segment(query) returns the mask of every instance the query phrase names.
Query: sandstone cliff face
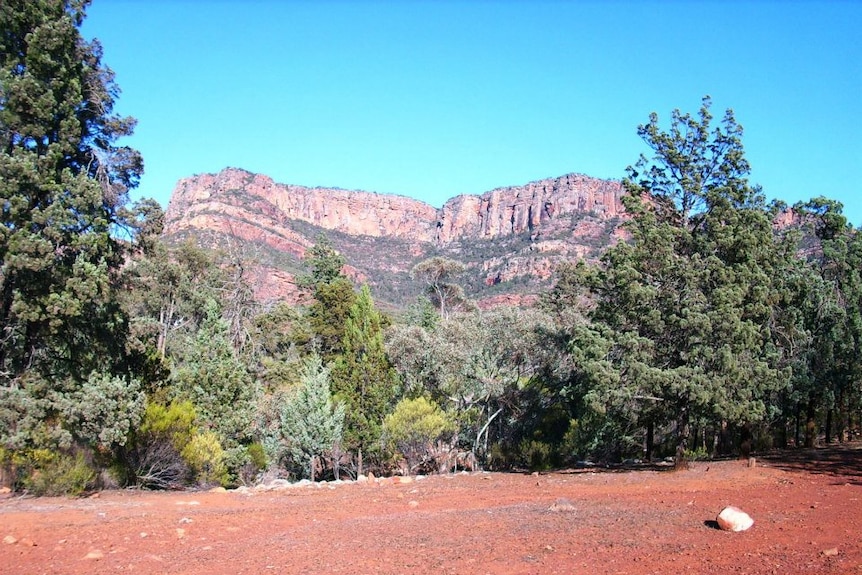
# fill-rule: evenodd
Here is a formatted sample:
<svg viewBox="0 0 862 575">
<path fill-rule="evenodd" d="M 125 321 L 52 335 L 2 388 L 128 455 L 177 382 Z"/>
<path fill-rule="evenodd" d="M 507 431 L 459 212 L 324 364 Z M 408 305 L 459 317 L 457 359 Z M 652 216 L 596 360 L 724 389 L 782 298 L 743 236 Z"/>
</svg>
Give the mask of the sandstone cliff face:
<svg viewBox="0 0 862 575">
<path fill-rule="evenodd" d="M 575 174 L 533 182 L 523 186 L 500 188 L 478 195 L 461 195 L 450 200 L 439 210 L 423 202 L 406 197 L 328 188 L 313 188 L 275 183 L 271 178 L 237 169 L 227 169 L 217 174 L 204 174 L 181 180 L 174 190 L 166 214 L 166 234 L 174 234 L 184 229 L 208 227 L 223 215 L 233 221 L 240 219 L 277 232 L 286 220 L 299 220 L 327 229 L 354 235 L 381 237 L 385 236 L 443 245 L 465 238 L 491 238 L 531 231 L 565 216 L 580 213 L 593 213 L 602 219 L 614 218 L 622 212 L 621 188 L 618 182 L 597 179 Z"/>
<path fill-rule="evenodd" d="M 257 245 L 298 262 L 315 240 L 316 230 L 329 230 L 339 233 L 337 246 L 351 266 L 351 275 L 381 286 L 381 282 L 410 282 L 409 269 L 418 261 L 436 253 L 464 261 L 472 278 L 473 295 L 481 299 L 481 289 L 525 278 L 535 282 L 547 282 L 560 261 L 595 256 L 599 249 L 616 240 L 617 219 L 623 212 L 620 183 L 574 174 L 532 182 L 523 186 L 499 188 L 480 195 L 463 195 L 448 200 L 441 209 L 406 197 L 329 188 L 312 188 L 277 183 L 267 176 L 231 168 L 216 174 L 199 175 L 181 180 L 175 188 L 166 213 L 165 236 L 212 234 L 233 237 Z M 297 296 L 293 273 L 270 262 L 257 273 L 255 290 L 262 299 Z M 515 301 L 495 293 L 496 302 Z"/>
<path fill-rule="evenodd" d="M 621 188 L 618 182 L 602 180 L 576 174 L 572 174 L 556 178 L 536 181 L 523 186 L 499 188 L 478 196 L 460 196 L 447 201 L 440 212 L 437 227 L 436 241 L 442 245 L 466 236 L 491 238 L 531 231 L 568 215 L 582 213 L 593 213 L 602 219 L 612 218 L 622 213 Z"/>
</svg>

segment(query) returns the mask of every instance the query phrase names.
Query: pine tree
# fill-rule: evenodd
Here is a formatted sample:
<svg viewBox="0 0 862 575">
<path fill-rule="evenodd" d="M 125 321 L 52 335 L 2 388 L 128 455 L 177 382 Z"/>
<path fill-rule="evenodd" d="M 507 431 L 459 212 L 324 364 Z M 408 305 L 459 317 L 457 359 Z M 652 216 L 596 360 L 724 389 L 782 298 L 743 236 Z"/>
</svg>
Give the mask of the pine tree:
<svg viewBox="0 0 862 575">
<path fill-rule="evenodd" d="M 228 323 L 222 317 L 218 304 L 212 300 L 206 306 L 206 315 L 197 332 L 189 344 L 183 363 L 175 369 L 171 393 L 174 400 L 189 400 L 194 404 L 200 425 L 216 432 L 223 447 L 229 450 L 250 442 L 255 407 L 258 396 L 257 388 L 244 363 L 231 344 Z"/>
<path fill-rule="evenodd" d="M 697 119 L 675 110 L 669 131 L 660 130 L 656 114 L 638 131 L 656 154 L 652 159 L 641 158 L 624 183 L 630 195 L 624 200 L 632 218 L 627 227 L 632 239 L 609 250 L 598 269 L 584 272 L 583 280 L 593 296 L 592 329 L 583 329 L 573 345 L 579 362 L 593 383 L 587 401 L 596 408 L 648 423 L 656 420 L 673 422 L 677 439 L 677 462 L 683 463 L 693 424 L 703 420 L 742 424 L 759 422 L 767 417 L 766 400 L 789 381 L 789 372 L 780 368 L 771 328 L 776 290 L 775 278 L 782 266 L 771 225 L 771 216 L 758 189 L 750 186 L 746 179 L 749 169 L 741 142 L 742 130 L 729 110 L 718 128 L 711 128 L 710 100 L 705 98 Z"/>
<path fill-rule="evenodd" d="M 81 0 L 6 0 L 0 7 L 0 264 L 0 440 L 7 449 L 82 440 L 62 410 L 94 372 L 114 372 L 123 378 L 127 321 L 115 297 L 117 272 L 123 260 L 122 246 L 112 235 L 112 230 L 123 223 L 128 190 L 136 185 L 143 166 L 138 152 L 115 144 L 119 138 L 131 134 L 136 121 L 112 113 L 118 91 L 112 71 L 102 64 L 102 50 L 97 41 L 86 42 L 79 32 L 88 2 Z"/>
<path fill-rule="evenodd" d="M 330 394 L 330 371 L 322 365 L 321 358 L 314 353 L 305 359 L 300 376 L 300 383 L 294 394 L 284 406 L 280 414 L 281 426 L 281 434 L 294 460 L 301 464 L 308 463 L 310 480 L 315 481 L 315 458 L 332 455 L 340 446 L 345 415 L 344 404 L 334 402 Z"/>
<path fill-rule="evenodd" d="M 383 340 L 383 318 L 375 307 L 368 286 L 364 285 L 351 308 L 346 322 L 342 355 L 337 358 L 333 371 L 333 391 L 336 398 L 345 403 L 345 426 L 344 433 L 345 447 L 355 452 L 359 459 L 360 473 L 364 456 L 376 456 L 379 452 L 382 425 L 385 417 L 394 407 L 399 391 L 399 384 L 396 372 L 386 356 Z"/>
</svg>

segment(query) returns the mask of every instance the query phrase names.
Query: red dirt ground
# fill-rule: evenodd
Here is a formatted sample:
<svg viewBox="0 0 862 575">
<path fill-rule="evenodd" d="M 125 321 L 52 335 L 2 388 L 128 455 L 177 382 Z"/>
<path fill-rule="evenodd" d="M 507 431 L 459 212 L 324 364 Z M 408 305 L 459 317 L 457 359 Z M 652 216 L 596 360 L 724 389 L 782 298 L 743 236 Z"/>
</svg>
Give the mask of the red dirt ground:
<svg viewBox="0 0 862 575">
<path fill-rule="evenodd" d="M 5 497 L 0 506 L 0 574 L 34 574 L 167 573 L 173 574 L 450 573 L 500 574 L 601 573 L 615 574 L 682 573 L 862 573 L 862 445 L 794 452 L 758 461 L 753 469 L 738 461 L 696 463 L 688 471 L 571 471 L 534 475 L 483 473 L 437 476 L 397 483 L 390 478 L 362 484 L 328 484 L 267 491 L 231 492 L 170 492 L 114 491 L 83 499 Z M 733 504 L 748 512 L 756 522 L 748 532 L 732 533 L 716 530 L 713 519 L 724 506 Z"/>
</svg>

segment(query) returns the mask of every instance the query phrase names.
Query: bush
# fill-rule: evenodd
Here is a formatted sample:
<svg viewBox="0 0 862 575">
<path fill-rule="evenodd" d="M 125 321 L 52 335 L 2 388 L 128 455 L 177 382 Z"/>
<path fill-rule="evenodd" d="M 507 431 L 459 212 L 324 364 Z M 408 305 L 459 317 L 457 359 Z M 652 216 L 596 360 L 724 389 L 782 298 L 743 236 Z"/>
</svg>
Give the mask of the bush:
<svg viewBox="0 0 862 575">
<path fill-rule="evenodd" d="M 121 479 L 121 483 L 132 483 L 146 488 L 161 489 L 174 488 L 182 485 L 188 480 L 191 474 L 190 468 L 181 454 L 197 432 L 195 408 L 190 401 L 172 403 L 168 406 L 157 403 L 149 403 L 146 407 L 141 425 L 130 446 L 123 453 L 123 469 L 117 468 L 114 474 Z"/>
<path fill-rule="evenodd" d="M 430 466 L 436 443 L 455 430 L 455 426 L 439 406 L 423 397 L 415 399 L 405 399 L 399 402 L 392 413 L 386 417 L 384 424 L 384 436 L 391 449 L 396 449 L 405 458 L 410 472 Z"/>
<path fill-rule="evenodd" d="M 215 433 L 210 430 L 193 436 L 181 452 L 182 458 L 188 465 L 193 475 L 195 482 L 201 485 L 211 485 L 215 484 L 224 485 L 228 482 L 227 468 L 225 462 L 225 453 Z"/>
<path fill-rule="evenodd" d="M 97 473 L 87 462 L 82 452 L 75 455 L 47 453 L 43 450 L 34 450 L 34 457 L 30 460 L 33 465 L 30 473 L 23 481 L 23 485 L 29 493 L 39 496 L 53 496 L 64 495 L 77 496 L 88 490 L 92 489 L 96 486 Z"/>
<path fill-rule="evenodd" d="M 545 470 L 550 469 L 553 465 L 553 451 L 550 445 L 547 443 L 535 440 L 524 440 L 519 446 L 518 460 L 530 470 Z"/>
</svg>

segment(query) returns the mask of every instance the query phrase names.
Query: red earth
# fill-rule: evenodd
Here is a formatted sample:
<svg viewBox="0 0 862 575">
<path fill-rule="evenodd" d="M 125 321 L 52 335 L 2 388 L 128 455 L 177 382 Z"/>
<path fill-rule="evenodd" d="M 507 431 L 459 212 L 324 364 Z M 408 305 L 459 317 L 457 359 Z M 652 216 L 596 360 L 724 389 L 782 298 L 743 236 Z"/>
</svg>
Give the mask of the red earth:
<svg viewBox="0 0 862 575">
<path fill-rule="evenodd" d="M 86 498 L 29 498 L 5 494 L 0 503 L 0 574 L 168 573 L 172 574 L 451 573 L 499 574 L 602 573 L 612 574 L 687 573 L 862 573 L 862 445 L 852 444 L 823 449 L 795 451 L 757 460 L 753 468 L 740 461 L 699 462 L 686 471 L 598 469 L 564 471 L 540 474 L 475 473 L 421 478 L 386 478 L 363 483 L 322 484 L 222 492 L 186 492 L 108 491 Z M 714 520 L 726 505 L 739 506 L 756 520 L 751 530 L 738 533 L 719 531 Z"/>
</svg>

